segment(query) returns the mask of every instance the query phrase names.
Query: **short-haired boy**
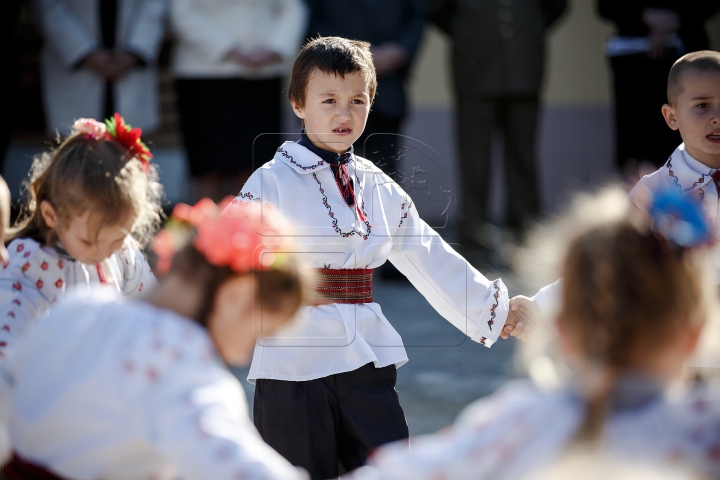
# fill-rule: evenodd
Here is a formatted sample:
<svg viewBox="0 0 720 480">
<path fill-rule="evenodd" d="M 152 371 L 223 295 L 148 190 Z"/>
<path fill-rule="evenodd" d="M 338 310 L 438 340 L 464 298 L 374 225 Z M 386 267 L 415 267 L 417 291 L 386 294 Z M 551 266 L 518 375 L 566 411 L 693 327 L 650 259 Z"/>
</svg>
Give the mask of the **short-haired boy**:
<svg viewBox="0 0 720 480">
<path fill-rule="evenodd" d="M 667 93 L 668 103 L 662 106 L 662 113 L 668 126 L 673 130 L 679 130 L 683 143 L 676 148 L 663 167 L 641 179 L 629 194 L 631 198 L 648 189 L 654 191 L 671 186 L 702 201 L 706 213 L 716 227 L 716 232 L 720 236 L 720 224 L 718 220 L 720 210 L 720 52 L 710 51 L 699 51 L 683 55 L 672 67 L 668 76 Z M 517 297 L 511 300 L 511 309 L 519 309 L 530 322 L 539 317 L 545 320 L 552 320 L 556 312 L 560 293 L 559 281 L 540 290 L 533 298 L 534 302 L 524 297 Z M 505 332 L 524 340 L 530 335 L 530 330 L 525 328 L 527 322 L 520 322 L 515 326 L 504 326 Z M 720 270 L 716 275 L 716 281 L 720 284 Z M 646 139 L 649 143 L 654 139 Z"/>
<path fill-rule="evenodd" d="M 329 478 L 338 476 L 338 461 L 346 471 L 363 465 L 368 451 L 384 443 L 408 437 L 408 428 L 395 390 L 396 368 L 408 361 L 401 339 L 372 298 L 372 270 L 389 260 L 406 276 L 440 314 L 474 340 L 489 347 L 497 339 L 508 316 L 508 293 L 501 280 L 490 281 L 472 267 L 420 218 L 408 194 L 371 162 L 353 155 L 353 142 L 361 135 L 375 94 L 376 78 L 368 43 L 332 37 L 314 39 L 304 46 L 294 64 L 289 94 L 293 109 L 304 125 L 300 140 L 280 145 L 273 160 L 256 170 L 235 200 L 268 203 L 294 222 L 298 245 L 318 272 L 318 284 L 297 328 L 257 343 L 248 379 L 257 384 L 254 402 L 254 422 L 264 440 L 294 464 L 308 470 L 313 478 Z"/>
</svg>

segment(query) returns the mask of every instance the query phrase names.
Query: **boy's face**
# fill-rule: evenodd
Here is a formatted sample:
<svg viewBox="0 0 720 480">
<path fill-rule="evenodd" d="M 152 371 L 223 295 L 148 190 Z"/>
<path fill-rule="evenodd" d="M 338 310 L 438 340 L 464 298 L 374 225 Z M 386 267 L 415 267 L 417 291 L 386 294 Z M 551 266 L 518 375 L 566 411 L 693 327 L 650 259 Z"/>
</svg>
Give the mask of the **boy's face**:
<svg viewBox="0 0 720 480">
<path fill-rule="evenodd" d="M 687 71 L 680 77 L 681 91 L 671 105 L 667 104 L 662 107 L 663 114 L 669 127 L 674 130 L 679 130 L 687 151 L 691 156 L 711 168 L 720 168 L 720 74 L 711 72 L 699 72 Z"/>
<path fill-rule="evenodd" d="M 318 147 L 338 153 L 343 153 L 359 138 L 364 129 L 370 108 L 370 100 L 368 84 L 360 72 L 347 73 L 344 78 L 337 75 L 329 74 L 316 70 L 311 76 L 307 86 L 304 106 L 300 107 L 293 102 L 293 109 L 298 117 L 303 119 L 308 137 Z"/>
</svg>

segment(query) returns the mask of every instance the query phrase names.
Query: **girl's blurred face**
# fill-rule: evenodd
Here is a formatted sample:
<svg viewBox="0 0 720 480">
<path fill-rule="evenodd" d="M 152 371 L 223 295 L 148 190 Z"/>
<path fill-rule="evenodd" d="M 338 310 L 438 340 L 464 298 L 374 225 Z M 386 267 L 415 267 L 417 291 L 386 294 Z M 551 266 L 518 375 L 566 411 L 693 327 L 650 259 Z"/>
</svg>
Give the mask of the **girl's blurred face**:
<svg viewBox="0 0 720 480">
<path fill-rule="evenodd" d="M 96 214 L 89 210 L 80 215 L 72 217 L 65 225 L 60 223 L 54 210 L 47 202 L 42 202 L 41 207 L 43 216 L 48 226 L 56 229 L 58 238 L 62 248 L 73 258 L 83 263 L 90 265 L 100 263 L 120 249 L 132 229 L 136 217 L 132 214 L 117 224 L 98 227 L 99 219 Z"/>
<path fill-rule="evenodd" d="M 134 216 L 117 225 L 103 227 L 98 230 L 92 226 L 90 211 L 71 220 L 66 228 L 59 228 L 57 233 L 59 241 L 71 257 L 85 264 L 97 264 L 108 258 L 114 253 L 120 249 L 133 226 Z"/>
</svg>

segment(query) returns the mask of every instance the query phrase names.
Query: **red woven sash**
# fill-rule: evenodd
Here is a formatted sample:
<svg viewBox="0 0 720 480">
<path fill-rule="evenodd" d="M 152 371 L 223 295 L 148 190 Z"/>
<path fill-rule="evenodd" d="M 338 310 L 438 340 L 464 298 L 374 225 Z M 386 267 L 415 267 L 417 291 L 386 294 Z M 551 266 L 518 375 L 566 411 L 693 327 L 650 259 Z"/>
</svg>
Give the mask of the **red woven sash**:
<svg viewBox="0 0 720 480">
<path fill-rule="evenodd" d="M 372 276 L 375 269 L 331 269 L 323 268 L 316 271 L 316 281 L 315 290 L 310 297 L 310 304 L 317 305 L 336 303 L 355 304 L 373 302 L 372 293 Z"/>
</svg>

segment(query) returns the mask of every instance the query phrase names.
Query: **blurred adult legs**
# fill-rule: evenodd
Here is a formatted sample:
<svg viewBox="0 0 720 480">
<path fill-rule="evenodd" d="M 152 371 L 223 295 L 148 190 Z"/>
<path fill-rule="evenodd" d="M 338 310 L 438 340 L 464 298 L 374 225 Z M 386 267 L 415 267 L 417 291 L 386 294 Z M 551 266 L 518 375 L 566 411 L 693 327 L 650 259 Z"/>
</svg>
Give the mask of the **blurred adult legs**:
<svg viewBox="0 0 720 480">
<path fill-rule="evenodd" d="M 197 181 L 198 196 L 221 200 L 225 195 L 236 195 L 253 170 L 271 159 L 279 143 L 278 137 L 281 127 L 281 83 L 280 79 L 247 80 L 235 78 L 221 79 L 193 79 L 176 79 L 177 103 L 180 116 L 180 126 L 188 158 L 191 174 Z"/>
<path fill-rule="evenodd" d="M 460 172 L 462 193 L 461 207 L 460 242 L 467 249 L 475 248 L 479 246 L 478 230 L 486 220 L 488 207 L 488 194 L 490 183 L 490 172 L 492 137 L 492 133 L 496 115 L 496 102 L 488 99 L 473 99 L 460 97 L 457 103 L 456 110 L 456 129 L 458 137 Z"/>
<path fill-rule="evenodd" d="M 618 56 L 610 58 L 614 79 L 616 134 L 616 163 L 621 172 L 632 166 L 629 162 L 649 162 L 658 167 L 662 165 L 682 141 L 678 132 L 670 130 L 667 126 L 661 113 L 662 105 L 667 102 L 666 84 L 669 71 L 675 59 L 675 55 L 666 55 L 663 59 L 655 60 L 644 54 Z"/>
<path fill-rule="evenodd" d="M 540 203 L 535 156 L 535 149 L 538 103 L 536 95 L 515 97 L 461 98 L 457 105 L 457 126 L 461 174 L 462 196 L 461 243 L 471 248 L 484 243 L 479 230 L 488 221 L 491 171 L 492 135 L 494 127 L 500 128 L 504 136 L 504 158 L 507 214 L 504 227 L 517 231 L 521 230 L 524 222 L 538 214 L 540 210 Z"/>
<path fill-rule="evenodd" d="M 507 210 L 506 219 L 506 227 L 519 233 L 522 229 L 524 222 L 539 215 L 540 211 L 540 200 L 535 156 L 538 103 L 537 98 L 533 96 L 507 99 L 501 103 L 500 114 L 504 136 L 505 179 L 507 188 L 506 199 Z"/>
</svg>

